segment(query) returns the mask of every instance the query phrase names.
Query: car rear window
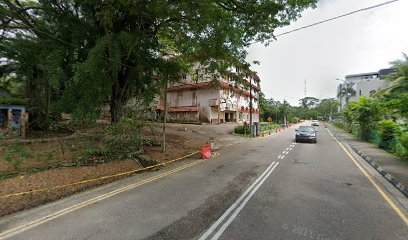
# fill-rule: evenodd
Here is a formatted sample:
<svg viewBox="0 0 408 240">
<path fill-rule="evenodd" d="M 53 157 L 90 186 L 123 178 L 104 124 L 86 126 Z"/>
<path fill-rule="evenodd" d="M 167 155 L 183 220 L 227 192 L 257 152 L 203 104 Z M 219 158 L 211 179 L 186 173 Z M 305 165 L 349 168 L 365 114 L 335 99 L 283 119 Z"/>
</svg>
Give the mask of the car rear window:
<svg viewBox="0 0 408 240">
<path fill-rule="evenodd" d="M 298 130 L 298 131 L 307 132 L 311 132 L 316 130 L 312 127 L 308 126 L 300 126 Z"/>
</svg>

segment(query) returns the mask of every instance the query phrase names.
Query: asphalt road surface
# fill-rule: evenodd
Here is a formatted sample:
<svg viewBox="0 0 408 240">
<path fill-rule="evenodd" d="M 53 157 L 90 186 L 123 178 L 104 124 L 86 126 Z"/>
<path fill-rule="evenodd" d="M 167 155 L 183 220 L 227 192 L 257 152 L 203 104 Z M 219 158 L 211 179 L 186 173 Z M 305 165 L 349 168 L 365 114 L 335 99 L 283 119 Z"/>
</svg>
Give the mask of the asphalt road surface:
<svg viewBox="0 0 408 240">
<path fill-rule="evenodd" d="M 408 240 L 407 199 L 379 176 L 357 156 L 346 152 L 347 147 L 342 147 L 324 127 L 318 127 L 318 144 L 294 143 L 294 127 L 269 137 L 235 145 L 222 149 L 218 156 L 206 161 L 194 160 L 184 161 L 155 172 L 141 174 L 49 204 L 0 219 L 0 239 L 56 239 L 60 240 L 73 239 L 263 239 L 299 239 L 322 240 L 357 239 Z"/>
</svg>

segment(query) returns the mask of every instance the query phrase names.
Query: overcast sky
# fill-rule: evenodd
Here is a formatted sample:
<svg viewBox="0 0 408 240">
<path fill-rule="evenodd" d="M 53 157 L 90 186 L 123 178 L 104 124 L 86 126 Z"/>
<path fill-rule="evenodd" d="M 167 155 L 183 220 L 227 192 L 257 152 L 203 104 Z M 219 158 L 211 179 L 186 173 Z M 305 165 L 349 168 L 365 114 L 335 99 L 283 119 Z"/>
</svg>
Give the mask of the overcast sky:
<svg viewBox="0 0 408 240">
<path fill-rule="evenodd" d="M 261 79 L 261 87 L 267 98 L 273 98 L 281 101 L 285 99 L 293 105 L 298 105 L 298 99 L 304 97 L 304 80 L 307 80 L 307 95 L 319 98 L 336 97 L 336 88 L 339 83 L 336 78 L 344 79 L 344 75 L 377 71 L 390 66 L 389 62 L 402 58 L 402 52 L 408 53 L 408 33 L 407 29 L 408 17 L 408 0 L 401 0 L 394 3 L 367 11 L 359 13 L 276 38 L 277 40 L 266 47 L 261 44 L 255 44 L 249 47 L 247 61 L 259 60 L 262 64 L 251 67 L 257 72 Z M 284 28 L 277 29 L 275 33 L 277 34 L 362 8 L 382 3 L 389 0 L 321 0 L 316 9 L 310 9 L 304 12 L 299 20 Z"/>
</svg>

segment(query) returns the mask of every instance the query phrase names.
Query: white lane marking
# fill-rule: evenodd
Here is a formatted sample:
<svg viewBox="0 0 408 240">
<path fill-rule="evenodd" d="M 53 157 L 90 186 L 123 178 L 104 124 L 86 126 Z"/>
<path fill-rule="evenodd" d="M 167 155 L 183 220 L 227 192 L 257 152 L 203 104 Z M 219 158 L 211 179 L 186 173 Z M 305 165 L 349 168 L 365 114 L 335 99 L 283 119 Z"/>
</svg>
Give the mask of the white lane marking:
<svg viewBox="0 0 408 240">
<path fill-rule="evenodd" d="M 289 149 L 289 148 L 290 147 L 286 148 L 286 151 L 290 150 Z"/>
<path fill-rule="evenodd" d="M 282 156 L 283 155 L 279 155 L 278 158 L 280 159 Z"/>
<path fill-rule="evenodd" d="M 213 237 L 211 240 L 217 240 L 222 234 L 225 230 L 232 222 L 243 208 L 248 202 L 255 193 L 259 188 L 266 180 L 278 165 L 279 163 L 278 161 L 274 166 L 262 180 L 252 191 L 247 197 L 241 204 L 234 212 L 230 217 L 223 225 Z"/>
<path fill-rule="evenodd" d="M 288 152 L 284 153 L 286 154 L 290 153 Z"/>
<path fill-rule="evenodd" d="M 281 159 L 285 158 L 285 156 L 282 156 Z"/>
<path fill-rule="evenodd" d="M 214 231 L 222 222 L 238 205 L 250 192 L 258 183 L 270 170 L 275 164 L 277 162 L 272 162 L 267 169 L 263 172 L 259 178 L 255 180 L 255 181 L 241 196 L 234 204 L 230 206 L 224 214 L 198 239 L 200 240 L 204 240 L 211 235 Z"/>
<path fill-rule="evenodd" d="M 288 149 L 290 150 L 294 149 L 292 148 Z"/>
<path fill-rule="evenodd" d="M 283 154 L 286 154 L 286 151 L 283 151 Z"/>
<path fill-rule="evenodd" d="M 140 186 L 153 181 L 172 174 L 197 164 L 203 160 L 199 160 L 199 161 L 184 165 L 169 171 L 163 173 L 129 185 L 95 197 L 71 206 L 50 214 L 41 218 L 32 221 L 0 233 L 0 240 L 6 239 L 35 227 L 42 224 L 57 218 L 74 211 L 92 204 L 99 202 L 108 198 L 129 190 L 133 189 Z"/>
</svg>

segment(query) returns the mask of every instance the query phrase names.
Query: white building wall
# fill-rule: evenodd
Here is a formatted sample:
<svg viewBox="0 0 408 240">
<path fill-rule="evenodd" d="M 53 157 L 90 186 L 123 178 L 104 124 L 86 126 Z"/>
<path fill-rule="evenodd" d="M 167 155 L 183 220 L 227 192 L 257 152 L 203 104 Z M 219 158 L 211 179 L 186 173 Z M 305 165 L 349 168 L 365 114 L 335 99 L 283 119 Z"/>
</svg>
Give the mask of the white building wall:
<svg viewBox="0 0 408 240">
<path fill-rule="evenodd" d="M 389 87 L 389 83 L 387 81 L 378 79 L 373 79 L 375 80 L 363 81 L 359 82 L 355 84 L 356 96 L 357 97 L 364 96 L 369 98 L 373 90 L 375 92 L 381 89 Z"/>
</svg>

